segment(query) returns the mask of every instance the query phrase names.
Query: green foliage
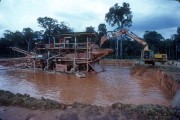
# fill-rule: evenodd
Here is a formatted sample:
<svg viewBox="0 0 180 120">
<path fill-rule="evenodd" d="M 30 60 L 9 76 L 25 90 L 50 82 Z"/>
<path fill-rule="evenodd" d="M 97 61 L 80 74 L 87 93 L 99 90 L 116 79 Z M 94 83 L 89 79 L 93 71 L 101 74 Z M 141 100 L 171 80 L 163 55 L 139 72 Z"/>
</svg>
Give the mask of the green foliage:
<svg viewBox="0 0 180 120">
<path fill-rule="evenodd" d="M 115 26 L 116 25 L 120 28 L 128 27 L 132 26 L 132 12 L 131 12 L 129 3 L 125 3 L 125 1 L 122 5 L 122 8 L 120 5 L 119 7 L 117 3 L 112 7 L 110 8 L 108 13 L 106 13 L 105 18 L 106 22 L 108 22 L 111 26 Z"/>
<path fill-rule="evenodd" d="M 98 25 L 98 33 L 96 43 L 97 44 L 100 46 L 100 41 L 102 36 L 107 34 L 107 29 L 105 24 L 102 23 Z"/>
<path fill-rule="evenodd" d="M 4 38 L 1 38 L 0 41 L 0 58 L 5 57 L 10 57 L 12 53 L 12 50 L 8 47 L 12 46 L 13 42 Z"/>
<path fill-rule="evenodd" d="M 59 25 L 58 23 L 59 22 L 55 19 L 48 17 L 39 17 L 37 20 L 39 25 L 43 28 L 44 28 L 45 32 L 44 31 L 44 36 L 47 37 L 51 36 L 55 34 L 58 34 L 67 32 L 71 32 L 72 30 L 69 26 L 65 24 L 66 23 L 62 21 L 62 23 L 61 21 Z"/>
<path fill-rule="evenodd" d="M 141 44 L 140 44 L 136 41 L 128 39 L 123 40 L 123 44 L 122 42 L 123 48 L 123 58 L 140 58 L 141 54 L 141 50 L 143 49 Z"/>
<path fill-rule="evenodd" d="M 180 59 L 180 27 L 177 28 L 177 33 L 173 35 L 172 34 L 173 44 L 175 46 L 173 46 L 175 53 L 174 51 L 175 55 L 174 55 L 176 59 Z"/>
<path fill-rule="evenodd" d="M 52 18 L 48 17 L 39 17 L 37 20 L 39 25 L 41 25 L 39 26 L 47 30 L 53 30 L 57 24 L 58 22 L 58 21 Z"/>
<path fill-rule="evenodd" d="M 65 33 L 72 32 L 72 29 L 67 25 L 66 24 L 66 23 L 62 21 L 62 22 L 59 23 L 61 24 L 57 24 L 53 30 L 53 34 Z"/>
<path fill-rule="evenodd" d="M 158 51 L 159 53 L 159 47 L 161 40 L 165 39 L 163 37 L 163 36 L 155 31 L 145 31 L 145 32 L 144 36 L 143 36 L 147 43 L 148 43 L 150 50 L 151 50 L 157 53 Z"/>
<path fill-rule="evenodd" d="M 1 48 L 0 46 L 0 51 L 4 53 L 0 54 L 2 55 L 1 57 L 7 56 L 5 57 L 9 56 L 10 53 L 12 53 L 12 50 L 11 52 L 10 47 L 15 46 L 13 47 L 25 48 L 26 44 L 25 46 L 25 41 L 23 41 L 23 36 L 21 32 L 19 31 L 11 32 L 13 31 L 6 30 L 4 34 L 5 37 L 3 38 L 1 38 L 1 43 L 0 41 Z M 9 50 L 10 52 L 8 52 Z"/>
<path fill-rule="evenodd" d="M 91 26 L 85 28 L 85 32 L 95 32 L 94 28 L 95 30 L 95 28 Z"/>
<path fill-rule="evenodd" d="M 55 29 L 53 28 L 55 28 L 59 25 L 57 23 L 59 22 L 55 19 L 48 17 L 39 17 L 37 20 L 40 27 L 44 28 L 45 30 L 45 34 L 47 35 L 51 35 L 53 30 Z"/>
<path fill-rule="evenodd" d="M 23 28 L 23 31 L 22 31 L 25 42 L 26 41 L 28 47 L 28 51 L 29 53 L 32 49 L 32 41 L 34 37 L 34 33 L 32 29 L 30 28 Z"/>
<path fill-rule="evenodd" d="M 98 28 L 98 32 L 101 33 L 106 34 L 107 33 L 107 29 L 105 24 L 101 23 L 102 24 L 99 24 Z"/>
</svg>

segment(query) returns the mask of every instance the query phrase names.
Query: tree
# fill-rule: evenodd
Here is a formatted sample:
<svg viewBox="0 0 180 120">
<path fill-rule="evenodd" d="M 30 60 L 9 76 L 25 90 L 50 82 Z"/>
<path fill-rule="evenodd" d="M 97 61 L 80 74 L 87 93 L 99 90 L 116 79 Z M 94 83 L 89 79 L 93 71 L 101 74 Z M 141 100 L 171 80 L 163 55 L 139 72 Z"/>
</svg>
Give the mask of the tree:
<svg viewBox="0 0 180 120">
<path fill-rule="evenodd" d="M 59 25 L 57 20 L 52 18 L 47 17 L 41 18 L 40 16 L 37 20 L 40 26 L 45 29 L 44 35 L 45 41 L 46 39 L 46 43 L 52 43 L 54 40 L 54 38 L 57 39 L 52 35 L 57 34 L 68 32 L 71 32 L 72 30 L 69 26 L 64 23 L 66 22 L 60 22 L 60 23 Z"/>
<path fill-rule="evenodd" d="M 37 40 L 42 40 L 43 38 L 43 32 L 45 31 L 41 30 L 39 31 L 35 31 L 34 34 L 34 38 L 32 39 Z"/>
<path fill-rule="evenodd" d="M 23 49 L 27 49 L 27 46 L 25 41 L 24 40 L 22 32 L 18 31 L 13 32 L 9 30 L 6 30 L 4 34 L 4 36 L 3 40 L 7 40 L 5 41 L 9 43 L 8 45 L 8 49 L 10 47 L 17 47 Z M 7 49 L 6 49 L 7 51 L 9 50 Z M 18 56 L 20 55 L 18 54 L 17 54 Z"/>
<path fill-rule="evenodd" d="M 98 32 L 101 33 L 106 34 L 107 33 L 107 29 L 105 24 L 101 23 L 102 24 L 99 24 L 98 28 Z"/>
<path fill-rule="evenodd" d="M 132 12 L 131 12 L 129 3 L 125 3 L 125 1 L 122 5 L 122 7 L 117 4 L 117 3 L 112 7 L 110 8 L 108 13 L 106 13 L 105 18 L 106 22 L 107 22 L 112 26 L 118 25 L 117 26 L 117 28 L 113 31 L 116 31 L 123 28 L 132 26 Z M 118 58 L 119 52 L 118 54 L 119 50 L 119 39 L 117 39 L 116 48 L 116 59 Z M 122 41 L 121 39 L 120 46 L 120 57 L 122 60 Z"/>
<path fill-rule="evenodd" d="M 105 24 L 101 23 L 100 25 L 99 23 L 98 29 L 98 33 L 97 37 L 96 44 L 100 45 L 100 43 L 101 37 L 107 34 L 107 29 Z"/>
<path fill-rule="evenodd" d="M 4 38 L 9 41 L 12 41 L 13 37 L 13 32 L 9 30 L 6 30 L 4 34 Z"/>
<path fill-rule="evenodd" d="M 180 34 L 180 27 L 178 27 L 177 30 L 177 34 Z"/>
<path fill-rule="evenodd" d="M 55 19 L 48 17 L 42 17 L 44 18 L 40 17 L 37 19 L 39 25 L 41 25 L 39 26 L 45 29 L 46 36 L 47 35 L 48 36 L 52 35 L 52 31 L 54 30 L 55 27 L 56 29 L 58 21 Z"/>
<path fill-rule="evenodd" d="M 176 56 L 175 54 L 177 60 L 178 58 L 179 60 L 180 56 L 179 58 L 180 54 L 179 56 L 180 52 L 180 27 L 177 27 L 177 30 L 176 35 L 175 33 L 172 37 L 173 39 L 174 49 Z"/>
<path fill-rule="evenodd" d="M 142 45 L 137 42 L 138 41 L 132 40 L 129 38 L 127 38 L 123 40 L 123 50 L 124 52 L 123 57 L 125 58 L 129 58 L 127 59 L 132 58 L 140 58 L 141 55 Z"/>
<path fill-rule="evenodd" d="M 44 18 L 40 17 L 37 19 L 37 20 L 40 26 L 45 29 L 44 36 L 45 36 L 44 39 L 45 37 L 45 42 L 48 43 L 52 43 L 53 41 L 53 36 L 52 35 L 54 30 L 58 25 L 58 21 L 55 19 L 48 17 L 42 17 Z"/>
<path fill-rule="evenodd" d="M 33 30 L 30 28 L 23 28 L 23 32 L 22 30 L 23 36 L 28 46 L 28 51 L 29 53 L 31 49 L 32 51 L 32 42 L 34 35 Z"/>
<path fill-rule="evenodd" d="M 66 23 L 62 21 L 62 22 L 59 23 L 61 24 L 57 24 L 54 29 L 53 32 L 53 34 L 57 34 L 62 33 L 72 32 L 72 28 L 71 28 L 67 25 L 66 24 Z"/>
<path fill-rule="evenodd" d="M 176 32 L 177 33 L 173 35 L 174 41 L 179 43 L 180 41 L 180 27 L 178 27 Z"/>
<path fill-rule="evenodd" d="M 155 31 L 145 31 L 145 34 L 143 36 L 146 41 L 148 44 L 151 50 L 157 53 L 158 52 L 160 51 L 159 47 L 160 49 L 160 43 L 163 39 L 164 40 L 163 36 Z"/>
<path fill-rule="evenodd" d="M 85 32 L 95 32 L 94 28 L 95 30 L 95 28 L 91 26 L 90 27 L 86 27 L 85 30 Z"/>
<path fill-rule="evenodd" d="M 16 31 L 12 33 L 12 38 L 13 46 L 21 48 L 26 48 L 25 41 L 21 40 L 23 39 L 23 36 L 21 32 L 20 31 Z"/>
<path fill-rule="evenodd" d="M 118 6 L 117 2 L 113 7 L 110 8 L 108 13 L 106 13 L 105 18 L 106 22 L 107 22 L 112 26 L 113 26 L 117 25 L 119 29 L 120 28 L 128 27 L 132 26 L 132 13 L 130 9 L 130 5 L 129 4 L 124 2 L 122 5 L 123 5 L 122 7 Z"/>
<path fill-rule="evenodd" d="M 11 51 L 10 46 L 12 46 L 12 42 L 4 38 L 0 38 L 0 58 L 3 57 L 10 57 L 10 54 L 12 50 Z"/>
</svg>

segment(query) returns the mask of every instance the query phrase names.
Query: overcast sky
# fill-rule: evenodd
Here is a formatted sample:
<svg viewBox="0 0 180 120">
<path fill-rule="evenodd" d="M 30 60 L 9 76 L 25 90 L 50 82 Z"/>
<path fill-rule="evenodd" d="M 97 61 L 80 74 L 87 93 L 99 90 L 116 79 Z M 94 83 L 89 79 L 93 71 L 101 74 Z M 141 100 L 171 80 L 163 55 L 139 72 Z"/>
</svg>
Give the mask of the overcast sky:
<svg viewBox="0 0 180 120">
<path fill-rule="evenodd" d="M 170 38 L 170 35 L 175 34 L 178 26 L 180 26 L 180 3 L 172 0 L 1 0 L 0 5 L 0 38 L 5 30 L 17 31 L 16 30 L 22 31 L 23 28 L 29 27 L 35 30 L 33 31 L 43 29 L 38 26 L 37 19 L 39 17 L 46 17 L 44 16 L 50 17 L 56 19 L 60 22 L 60 21 L 64 21 L 69 24 L 71 28 L 73 28 L 75 32 L 80 32 L 84 31 L 86 27 L 91 26 L 95 27 L 95 30 L 97 30 L 99 23 L 106 23 L 104 19 L 105 19 L 105 15 L 113 5 L 117 3 L 121 6 L 124 1 L 130 4 L 130 7 L 133 14 L 133 20 L 132 18 L 133 23 L 130 29 L 132 31 L 141 37 L 143 36 L 144 32 L 148 30 L 151 31 L 156 31 L 161 34 L 166 38 Z M 113 27 L 108 27 L 108 30 L 113 30 Z"/>
</svg>

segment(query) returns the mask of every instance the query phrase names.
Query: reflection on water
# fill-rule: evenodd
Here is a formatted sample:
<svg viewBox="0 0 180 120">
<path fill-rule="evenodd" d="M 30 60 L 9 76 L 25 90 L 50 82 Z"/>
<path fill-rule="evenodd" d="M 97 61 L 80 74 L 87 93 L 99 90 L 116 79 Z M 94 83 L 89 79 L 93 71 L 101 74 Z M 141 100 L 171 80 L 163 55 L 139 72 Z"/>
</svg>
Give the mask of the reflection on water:
<svg viewBox="0 0 180 120">
<path fill-rule="evenodd" d="M 144 104 L 148 103 L 157 104 L 170 105 L 171 97 L 167 94 L 165 90 L 162 89 L 158 82 L 145 78 L 136 78 L 130 75 L 130 68 L 124 68 L 116 66 L 104 66 L 106 71 L 96 74 L 92 74 L 94 73 L 88 74 L 88 78 L 78 78 L 74 75 L 57 73 L 50 73 L 39 71 L 34 72 L 29 70 L 0 70 L 0 89 L 7 90 L 16 93 L 20 93 L 24 94 L 25 93 L 29 94 L 33 97 L 39 98 L 43 96 L 43 97 L 52 99 L 60 102 L 67 103 L 79 102 L 84 103 L 95 104 L 105 106 L 110 105 L 113 103 L 118 102 L 134 104 Z M 1 69 L 5 67 L 0 66 Z"/>
</svg>

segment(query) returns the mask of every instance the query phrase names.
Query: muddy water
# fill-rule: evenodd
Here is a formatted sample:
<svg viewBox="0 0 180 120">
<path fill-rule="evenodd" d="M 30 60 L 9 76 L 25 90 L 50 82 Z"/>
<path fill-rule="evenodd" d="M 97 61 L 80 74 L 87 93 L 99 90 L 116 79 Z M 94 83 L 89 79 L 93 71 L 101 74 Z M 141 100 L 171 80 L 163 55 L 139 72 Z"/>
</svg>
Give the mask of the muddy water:
<svg viewBox="0 0 180 120">
<path fill-rule="evenodd" d="M 43 97 L 52 99 L 60 102 L 67 103 L 71 103 L 76 102 L 94 104 L 104 106 L 110 105 L 113 103 L 118 102 L 134 104 L 147 104 L 151 103 L 153 104 L 170 105 L 172 97 L 160 86 L 158 82 L 147 78 L 140 78 L 134 77 L 130 75 L 130 68 L 126 67 L 110 66 L 103 66 L 105 69 L 105 71 L 97 74 L 92 74 L 94 73 L 88 74 L 88 78 L 78 78 L 74 75 L 59 73 L 50 73 L 39 71 L 34 72 L 30 70 L 14 70 L 3 68 L 5 67 L 0 66 L 0 89 L 7 90 L 16 93 L 20 93 L 24 94 L 25 93 L 29 94 L 33 97 L 39 98 Z"/>
</svg>

